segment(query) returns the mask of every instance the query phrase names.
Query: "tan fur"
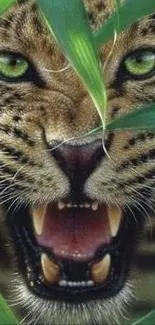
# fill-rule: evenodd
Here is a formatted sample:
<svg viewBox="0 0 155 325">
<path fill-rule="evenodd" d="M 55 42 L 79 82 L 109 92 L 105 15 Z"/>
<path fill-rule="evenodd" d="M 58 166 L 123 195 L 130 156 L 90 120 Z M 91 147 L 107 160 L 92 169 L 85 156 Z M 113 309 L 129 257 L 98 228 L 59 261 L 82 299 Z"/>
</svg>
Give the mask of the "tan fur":
<svg viewBox="0 0 155 325">
<path fill-rule="evenodd" d="M 0 80 L 0 146 L 4 144 L 19 151 L 33 163 L 33 165 L 28 162 L 23 163 L 22 158 L 18 160 L 12 159 L 11 154 L 6 154 L 5 150 L 0 152 L 0 162 L 10 167 L 15 173 L 11 176 L 0 168 L 0 180 L 12 177 L 12 184 L 19 185 L 19 190 L 15 191 L 10 189 L 10 195 L 17 199 L 17 204 L 24 200 L 31 205 L 51 202 L 63 198 L 68 194 L 70 186 L 68 178 L 58 166 L 48 149 L 47 145 L 54 145 L 60 142 L 67 141 L 71 144 L 89 143 L 94 140 L 93 136 L 86 137 L 87 133 L 99 126 L 100 120 L 97 112 L 86 90 L 72 68 L 68 63 L 42 22 L 39 21 L 39 16 L 32 1 L 25 1 L 24 3 L 16 6 L 0 19 L 0 51 L 11 51 L 19 53 L 34 65 L 46 85 L 41 88 L 30 82 L 10 84 Z M 108 98 L 107 117 L 109 121 L 113 118 L 128 112 L 135 107 L 153 101 L 155 97 L 155 76 L 152 76 L 152 83 L 147 84 L 150 80 L 133 81 L 125 81 L 121 85 L 117 74 L 123 58 L 130 52 L 140 47 L 155 47 L 155 36 L 152 32 L 142 35 L 144 28 L 149 30 L 150 24 L 148 17 L 118 36 L 111 57 L 109 53 L 113 45 L 113 40 L 100 48 L 102 64 L 106 63 L 104 72 Z M 136 166 L 131 162 L 129 168 L 124 169 L 119 173 L 117 169 L 122 162 L 130 160 L 147 151 L 154 148 L 154 141 L 148 137 L 144 142 L 137 140 L 136 145 L 125 149 L 130 138 L 138 136 L 132 132 L 127 131 L 123 133 L 115 133 L 109 153 L 110 159 L 107 155 L 87 180 L 85 186 L 85 193 L 91 198 L 100 202 L 115 203 L 126 206 L 131 204 L 136 205 L 135 198 L 135 191 L 143 185 L 121 186 L 139 175 L 143 175 L 152 168 L 152 162 Z M 112 0 L 86 0 L 85 3 L 88 9 L 92 29 L 97 30 L 112 12 L 114 7 Z M 33 147 L 19 135 L 15 135 L 15 128 L 19 130 L 33 142 Z M 21 172 L 24 177 L 24 181 L 17 177 Z M 49 319 L 44 318 L 44 324 L 49 324 Z M 146 188 L 151 185 L 149 178 L 146 184 Z M 102 322 L 102 318 L 98 316 L 98 323 Z M 71 325 L 73 314 L 70 321 L 66 318 Z M 9 131 L 4 131 L 2 125 Z M 23 183 L 25 188 L 20 190 Z M 8 199 L 7 195 L 2 202 Z M 91 321 L 90 314 L 88 318 Z"/>
</svg>

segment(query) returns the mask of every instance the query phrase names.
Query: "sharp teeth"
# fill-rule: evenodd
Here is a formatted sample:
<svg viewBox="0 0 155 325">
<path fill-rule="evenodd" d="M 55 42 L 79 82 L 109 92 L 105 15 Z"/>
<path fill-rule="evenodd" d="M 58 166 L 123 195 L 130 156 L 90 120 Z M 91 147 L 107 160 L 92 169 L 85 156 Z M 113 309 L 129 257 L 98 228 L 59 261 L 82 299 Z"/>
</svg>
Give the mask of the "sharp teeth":
<svg viewBox="0 0 155 325">
<path fill-rule="evenodd" d="M 58 201 L 58 209 L 61 210 L 65 209 L 66 208 L 90 208 L 94 211 L 96 211 L 97 210 L 99 206 L 98 202 L 94 202 L 91 204 L 87 203 L 81 204 L 77 205 L 79 204 L 65 203 L 61 201 Z"/>
<path fill-rule="evenodd" d="M 99 206 L 98 202 L 93 202 L 91 206 L 91 207 L 93 211 L 97 211 L 97 210 Z"/>
<path fill-rule="evenodd" d="M 102 284 L 106 280 L 110 270 L 111 262 L 111 257 L 108 253 L 100 262 L 93 264 L 91 268 L 91 272 L 92 280 L 97 284 Z"/>
<path fill-rule="evenodd" d="M 65 280 L 61 280 L 60 282 L 59 280 L 59 285 L 63 287 L 67 286 L 67 281 Z"/>
<path fill-rule="evenodd" d="M 46 281 L 51 284 L 54 284 L 59 282 L 60 278 L 60 269 L 59 265 L 57 265 L 54 261 L 50 260 L 46 254 L 44 252 L 41 257 L 41 262 L 42 270 L 44 277 L 45 281 Z"/>
<path fill-rule="evenodd" d="M 90 204 L 86 203 L 84 205 L 85 208 L 90 208 Z"/>
<path fill-rule="evenodd" d="M 62 201 L 58 201 L 58 208 L 59 210 L 63 210 L 65 207 L 65 205 Z"/>
<path fill-rule="evenodd" d="M 66 286 L 71 287 L 87 287 L 94 286 L 94 282 L 92 281 L 87 281 L 75 282 L 63 280 L 60 280 L 59 282 L 59 286 L 64 287 L 68 287 Z"/>
<path fill-rule="evenodd" d="M 42 208 L 34 209 L 32 211 L 33 221 L 34 227 L 37 234 L 38 235 L 40 235 L 42 232 L 44 222 L 44 218 L 46 210 L 46 207 Z"/>
<path fill-rule="evenodd" d="M 116 237 L 117 234 L 119 229 L 122 217 L 122 210 L 119 208 L 115 206 L 111 206 L 113 207 L 108 208 L 108 212 L 110 227 L 111 232 L 112 236 L 112 237 Z"/>
</svg>

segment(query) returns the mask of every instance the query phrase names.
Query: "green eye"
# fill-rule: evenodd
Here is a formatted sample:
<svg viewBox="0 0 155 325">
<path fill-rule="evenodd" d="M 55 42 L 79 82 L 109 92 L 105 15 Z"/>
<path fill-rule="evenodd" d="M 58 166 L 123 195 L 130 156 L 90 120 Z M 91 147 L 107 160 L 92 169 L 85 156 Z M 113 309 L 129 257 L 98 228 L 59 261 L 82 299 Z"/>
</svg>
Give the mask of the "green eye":
<svg viewBox="0 0 155 325">
<path fill-rule="evenodd" d="M 142 77 L 147 75 L 152 72 L 155 68 L 155 53 L 154 53 L 150 51 L 147 51 L 143 52 L 138 52 L 131 55 L 125 60 L 125 68 L 127 72 L 136 77 Z"/>
<path fill-rule="evenodd" d="M 0 74 L 5 77 L 8 78 L 19 78 L 23 76 L 26 72 L 28 68 L 28 62 L 21 57 L 15 55 L 9 54 L 0 54 Z"/>
</svg>

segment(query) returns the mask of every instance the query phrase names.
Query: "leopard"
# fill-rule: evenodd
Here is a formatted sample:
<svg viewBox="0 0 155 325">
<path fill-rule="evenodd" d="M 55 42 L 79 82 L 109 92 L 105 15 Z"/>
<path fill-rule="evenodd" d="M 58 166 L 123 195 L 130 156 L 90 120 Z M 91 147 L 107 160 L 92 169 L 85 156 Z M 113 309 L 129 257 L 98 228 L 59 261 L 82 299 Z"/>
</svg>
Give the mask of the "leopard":
<svg viewBox="0 0 155 325">
<path fill-rule="evenodd" d="M 0 290 L 20 322 L 26 324 L 62 325 L 115 324 L 120 321 L 134 299 L 134 291 L 137 284 L 134 263 L 139 242 L 143 241 L 143 231 L 145 224 L 154 221 L 155 197 L 155 134 L 153 130 L 144 129 L 102 130 L 100 117 L 93 101 L 81 79 L 57 42 L 40 13 L 37 2 L 33 0 L 19 0 L 0 16 L 0 237 Z M 99 47 L 98 52 L 107 95 L 106 124 L 136 109 L 155 103 L 155 13 L 140 18 L 140 19 Z M 84 4 L 92 31 L 96 34 L 112 15 L 115 9 L 115 0 L 84 0 Z"/>
</svg>

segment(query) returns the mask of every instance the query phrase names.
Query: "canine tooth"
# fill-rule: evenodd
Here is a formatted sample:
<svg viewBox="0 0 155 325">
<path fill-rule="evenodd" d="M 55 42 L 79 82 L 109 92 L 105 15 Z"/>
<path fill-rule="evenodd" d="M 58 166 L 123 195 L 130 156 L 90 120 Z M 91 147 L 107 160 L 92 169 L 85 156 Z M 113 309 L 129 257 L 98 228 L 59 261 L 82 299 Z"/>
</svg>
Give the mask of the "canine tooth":
<svg viewBox="0 0 155 325">
<path fill-rule="evenodd" d="M 43 232 L 42 231 L 44 222 L 44 218 L 46 210 L 46 207 L 42 207 L 44 208 L 40 208 L 34 209 L 32 210 L 33 222 L 35 230 L 38 236 L 39 235 Z"/>
<path fill-rule="evenodd" d="M 122 216 L 122 212 L 121 209 L 115 206 L 112 206 L 108 208 L 108 212 L 110 227 L 111 232 L 112 236 L 112 237 L 116 237 L 117 234 L 120 226 Z"/>
<path fill-rule="evenodd" d="M 98 202 L 93 202 L 91 206 L 91 207 L 93 211 L 97 211 L 99 205 Z"/>
<path fill-rule="evenodd" d="M 94 284 L 94 282 L 92 281 L 88 281 L 87 285 L 88 283 L 88 286 L 93 286 Z"/>
<path fill-rule="evenodd" d="M 53 284 L 57 283 L 59 281 L 60 277 L 60 269 L 59 265 L 57 265 L 54 261 L 50 260 L 46 254 L 44 252 L 41 257 L 41 261 L 42 271 L 45 279 L 48 283 Z"/>
<path fill-rule="evenodd" d="M 91 268 L 91 275 L 93 280 L 95 284 L 103 284 L 106 279 L 108 275 L 110 270 L 111 261 L 111 257 L 108 253 L 100 262 L 96 263 L 93 264 Z"/>
<path fill-rule="evenodd" d="M 58 208 L 59 210 L 63 210 L 65 207 L 65 205 L 62 201 L 58 201 Z"/>
</svg>

